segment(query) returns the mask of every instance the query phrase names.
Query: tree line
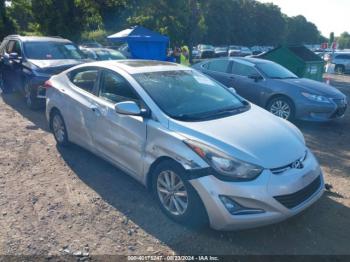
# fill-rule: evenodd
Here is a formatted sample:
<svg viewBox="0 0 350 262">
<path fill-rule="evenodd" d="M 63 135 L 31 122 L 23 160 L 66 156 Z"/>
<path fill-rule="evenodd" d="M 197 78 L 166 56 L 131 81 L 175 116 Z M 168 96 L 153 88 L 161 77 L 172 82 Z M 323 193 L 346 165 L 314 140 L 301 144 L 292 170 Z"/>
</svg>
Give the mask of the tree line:
<svg viewBox="0 0 350 262">
<path fill-rule="evenodd" d="M 0 38 L 12 33 L 60 36 L 76 41 L 87 40 L 105 41 L 105 36 L 119 31 L 133 25 L 141 25 L 169 36 L 173 45 L 206 43 L 216 45 L 226 45 L 231 44 L 251 46 L 256 45 L 301 44 L 313 44 L 327 41 L 320 33 L 315 25 L 302 16 L 289 17 L 281 12 L 279 7 L 270 3 L 263 3 L 253 0 L 13 0 L 9 1 L 0 0 Z"/>
</svg>

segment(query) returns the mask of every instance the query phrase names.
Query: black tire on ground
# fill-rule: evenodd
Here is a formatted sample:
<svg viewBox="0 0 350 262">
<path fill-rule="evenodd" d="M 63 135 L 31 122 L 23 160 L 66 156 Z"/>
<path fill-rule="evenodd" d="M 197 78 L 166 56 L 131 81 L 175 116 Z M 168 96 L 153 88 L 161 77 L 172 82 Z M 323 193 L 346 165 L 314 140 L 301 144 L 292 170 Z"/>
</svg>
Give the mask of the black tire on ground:
<svg viewBox="0 0 350 262">
<path fill-rule="evenodd" d="M 23 86 L 24 90 L 25 100 L 27 107 L 33 110 L 39 109 L 44 107 L 45 103 L 44 99 L 38 99 L 36 90 L 32 87 L 30 86 L 29 81 L 24 80 L 26 81 L 23 82 L 24 88 Z"/>
<path fill-rule="evenodd" d="M 70 143 L 68 139 L 68 135 L 66 127 L 64 120 L 62 116 L 58 110 L 54 110 L 50 115 L 50 129 L 51 129 L 55 139 L 58 146 L 60 146 L 64 147 L 69 146 Z"/>
<path fill-rule="evenodd" d="M 345 66 L 343 65 L 336 65 L 334 70 L 335 70 L 336 73 L 340 74 L 344 74 L 345 72 Z"/>
<path fill-rule="evenodd" d="M 208 216 L 205 208 L 203 203 L 201 199 L 196 191 L 188 181 L 188 177 L 186 176 L 185 171 L 181 165 L 174 161 L 170 160 L 167 160 L 160 163 L 155 169 L 153 173 L 152 182 L 152 189 L 155 197 L 163 213 L 173 220 L 179 223 L 189 226 L 193 228 L 200 228 L 204 227 L 208 225 Z M 184 214 L 178 214 L 176 215 L 170 212 L 162 202 L 160 194 L 158 189 L 158 185 L 161 174 L 165 173 L 170 171 L 177 175 L 178 178 L 182 180 L 183 185 L 182 190 L 185 190 L 187 193 L 187 207 L 183 213 Z M 180 180 L 176 180 L 179 182 Z"/>
<path fill-rule="evenodd" d="M 273 114 L 284 119 L 289 121 L 293 121 L 295 118 L 295 107 L 293 102 L 288 97 L 282 96 L 276 96 L 269 100 L 269 101 L 267 104 L 266 109 Z M 286 108 L 289 108 L 289 112 L 288 116 L 285 114 L 278 112 L 278 110 L 276 111 L 276 107 L 278 108 L 278 105 L 286 106 Z"/>
</svg>

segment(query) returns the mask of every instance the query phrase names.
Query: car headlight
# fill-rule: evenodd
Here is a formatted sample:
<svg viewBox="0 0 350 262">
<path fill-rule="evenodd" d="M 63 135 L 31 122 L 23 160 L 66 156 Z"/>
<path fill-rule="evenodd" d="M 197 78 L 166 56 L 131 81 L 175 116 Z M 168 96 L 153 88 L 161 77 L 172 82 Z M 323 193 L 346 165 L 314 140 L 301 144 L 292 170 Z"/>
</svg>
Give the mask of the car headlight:
<svg viewBox="0 0 350 262">
<path fill-rule="evenodd" d="M 186 140 L 185 143 L 195 152 L 209 164 L 218 174 L 222 176 L 221 178 L 229 180 L 242 181 L 252 180 L 259 176 L 263 170 L 263 168 L 259 166 L 239 160 L 227 155 L 219 150 L 215 149 L 204 144 L 193 140 Z"/>
<path fill-rule="evenodd" d="M 330 103 L 330 100 L 326 97 L 318 95 L 308 93 L 304 92 L 302 92 L 302 95 L 307 98 L 313 101 L 326 103 Z"/>
</svg>

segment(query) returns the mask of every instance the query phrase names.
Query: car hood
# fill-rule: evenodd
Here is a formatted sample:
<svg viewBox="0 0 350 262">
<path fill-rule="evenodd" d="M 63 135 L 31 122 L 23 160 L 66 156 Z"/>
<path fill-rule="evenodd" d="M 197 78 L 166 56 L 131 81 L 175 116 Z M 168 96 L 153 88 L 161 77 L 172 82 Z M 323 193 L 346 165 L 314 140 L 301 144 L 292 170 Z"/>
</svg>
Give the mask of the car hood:
<svg viewBox="0 0 350 262">
<path fill-rule="evenodd" d="M 41 72 L 46 73 L 50 75 L 57 74 L 69 68 L 82 63 L 87 62 L 87 60 L 71 59 L 48 60 L 34 60 L 32 59 L 28 61 L 40 69 Z"/>
<path fill-rule="evenodd" d="M 309 79 L 303 78 L 299 78 L 301 79 L 290 79 L 276 80 L 290 85 L 296 86 L 302 90 L 303 91 L 314 94 L 318 95 L 322 95 L 331 98 L 344 98 L 344 94 L 335 88 L 331 86 L 324 83 Z"/>
<path fill-rule="evenodd" d="M 256 106 L 252 105 L 251 109 L 243 113 L 223 118 L 200 122 L 186 122 L 174 120 L 169 120 L 169 129 L 182 134 L 184 137 L 198 141 L 214 147 L 238 159 L 251 163 L 253 163 L 265 168 L 277 168 L 287 165 L 300 158 L 305 154 L 306 147 L 303 136 L 299 130 L 292 124 L 271 114 L 263 109 Z"/>
</svg>

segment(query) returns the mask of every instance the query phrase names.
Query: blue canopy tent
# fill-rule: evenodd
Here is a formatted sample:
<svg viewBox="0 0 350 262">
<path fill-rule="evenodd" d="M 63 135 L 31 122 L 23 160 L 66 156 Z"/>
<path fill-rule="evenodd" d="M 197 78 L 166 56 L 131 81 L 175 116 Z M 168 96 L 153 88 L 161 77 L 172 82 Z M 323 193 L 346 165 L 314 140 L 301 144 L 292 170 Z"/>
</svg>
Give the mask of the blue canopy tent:
<svg viewBox="0 0 350 262">
<path fill-rule="evenodd" d="M 150 30 L 141 26 L 135 26 L 135 27 L 121 31 L 115 34 L 108 36 L 107 38 L 112 41 L 117 42 L 127 42 L 131 53 L 132 57 L 136 59 L 145 59 L 166 61 L 166 52 L 169 42 L 169 38 L 158 33 Z"/>
</svg>

